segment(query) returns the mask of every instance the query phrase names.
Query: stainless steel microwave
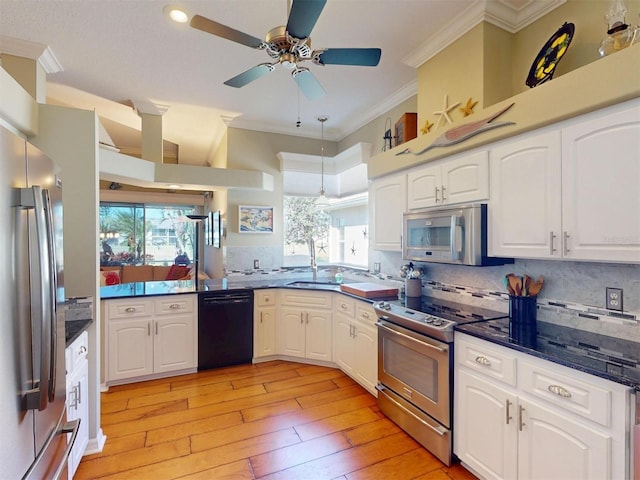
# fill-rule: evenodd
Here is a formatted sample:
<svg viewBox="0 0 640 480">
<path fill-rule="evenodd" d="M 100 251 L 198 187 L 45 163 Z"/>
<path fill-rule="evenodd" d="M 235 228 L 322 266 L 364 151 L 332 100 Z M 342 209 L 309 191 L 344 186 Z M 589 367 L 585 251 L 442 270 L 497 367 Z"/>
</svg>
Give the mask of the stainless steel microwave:
<svg viewBox="0 0 640 480">
<path fill-rule="evenodd" d="M 403 256 L 405 260 L 476 266 L 513 263 L 513 259 L 493 257 L 487 257 L 487 204 L 469 204 L 449 207 L 441 207 L 406 213 L 403 216 Z"/>
</svg>

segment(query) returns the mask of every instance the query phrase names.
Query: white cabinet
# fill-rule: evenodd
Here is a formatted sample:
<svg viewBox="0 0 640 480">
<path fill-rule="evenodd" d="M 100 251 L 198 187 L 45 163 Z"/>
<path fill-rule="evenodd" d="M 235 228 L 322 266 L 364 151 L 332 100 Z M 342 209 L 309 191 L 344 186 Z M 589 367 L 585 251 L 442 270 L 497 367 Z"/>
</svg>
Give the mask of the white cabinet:
<svg viewBox="0 0 640 480">
<path fill-rule="evenodd" d="M 332 350 L 333 346 L 332 339 L 332 298 L 328 292 L 313 292 L 305 290 L 283 289 L 281 293 L 279 316 L 280 323 L 279 334 L 279 353 L 284 355 L 328 362 L 333 360 Z"/>
<path fill-rule="evenodd" d="M 548 480 L 574 478 L 598 480 L 604 478 L 627 478 L 630 461 L 625 440 L 629 425 L 630 391 L 624 386 L 472 337 L 456 331 L 455 346 L 454 451 L 461 461 L 482 478 L 501 479 L 522 479 L 543 478 Z"/>
<path fill-rule="evenodd" d="M 342 370 L 359 383 L 371 393 L 377 396 L 376 386 L 377 382 L 377 330 L 375 326 L 376 316 L 371 304 L 342 295 L 335 297 L 334 321 L 335 325 L 335 361 Z"/>
<path fill-rule="evenodd" d="M 407 206 L 409 210 L 418 209 L 440 205 L 445 205 L 486 200 L 489 195 L 489 167 L 488 152 L 484 150 L 435 162 L 424 167 L 408 172 L 407 177 Z"/>
<path fill-rule="evenodd" d="M 276 327 L 277 301 L 276 303 L 277 290 L 273 289 L 266 289 L 264 290 L 256 290 L 254 297 L 254 358 L 269 357 L 277 354 Z"/>
<path fill-rule="evenodd" d="M 375 250 L 396 251 L 402 251 L 402 217 L 406 209 L 406 175 L 402 174 L 376 179 L 371 183 L 369 192 L 370 228 L 371 248 Z"/>
<path fill-rule="evenodd" d="M 197 295 L 172 295 L 168 296 L 106 300 L 106 342 L 107 384 L 122 383 L 126 380 L 165 376 L 179 372 L 194 371 L 197 367 Z"/>
<path fill-rule="evenodd" d="M 67 421 L 80 419 L 79 428 L 74 445 L 69 456 L 68 467 L 68 478 L 71 480 L 76 471 L 88 444 L 89 436 L 88 426 L 89 418 L 88 371 L 88 335 L 85 330 L 66 350 L 65 354 L 67 405 Z"/>
<path fill-rule="evenodd" d="M 640 103 L 633 101 L 571 120 L 562 125 L 523 135 L 496 145 L 490 152 L 491 180 L 488 253 L 492 256 L 499 256 L 625 262 L 640 262 L 640 121 Z"/>
<path fill-rule="evenodd" d="M 490 151 L 491 191 L 488 212 L 488 255 L 493 256 L 522 257 L 534 258 L 560 257 L 559 236 L 562 226 L 561 203 L 561 137 L 559 130 L 525 135 L 501 144 Z"/>
</svg>

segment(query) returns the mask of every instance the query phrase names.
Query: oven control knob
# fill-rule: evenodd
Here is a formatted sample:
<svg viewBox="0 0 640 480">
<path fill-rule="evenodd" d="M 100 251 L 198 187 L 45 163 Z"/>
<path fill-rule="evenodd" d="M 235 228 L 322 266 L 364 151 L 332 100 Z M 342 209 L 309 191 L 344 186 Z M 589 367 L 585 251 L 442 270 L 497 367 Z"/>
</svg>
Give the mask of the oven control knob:
<svg viewBox="0 0 640 480">
<path fill-rule="evenodd" d="M 433 325 L 436 326 L 441 326 L 443 323 L 444 322 L 440 319 L 437 318 L 433 320 Z"/>
<path fill-rule="evenodd" d="M 391 309 L 391 305 L 387 302 L 386 302 L 383 301 L 378 304 L 378 308 L 385 310 L 389 310 Z"/>
<path fill-rule="evenodd" d="M 425 323 L 430 324 L 434 322 L 434 321 L 433 317 L 429 316 L 425 316 L 424 321 L 425 319 Z"/>
</svg>

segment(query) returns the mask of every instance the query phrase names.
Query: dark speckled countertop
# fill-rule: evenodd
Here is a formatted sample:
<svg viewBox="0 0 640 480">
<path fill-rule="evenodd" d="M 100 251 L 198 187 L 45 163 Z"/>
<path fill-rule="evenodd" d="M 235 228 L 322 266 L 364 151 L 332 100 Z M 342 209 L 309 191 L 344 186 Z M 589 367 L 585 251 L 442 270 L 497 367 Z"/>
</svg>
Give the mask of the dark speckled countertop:
<svg viewBox="0 0 640 480">
<path fill-rule="evenodd" d="M 632 387 L 640 392 L 640 343 L 622 338 L 612 337 L 544 322 L 538 321 L 535 330 L 535 336 L 525 334 L 516 339 L 510 331 L 509 318 L 456 326 L 455 330 L 556 363 L 576 369 L 606 379 Z"/>
<path fill-rule="evenodd" d="M 84 320 L 77 320 L 69 321 L 65 322 L 65 333 L 66 347 L 72 344 L 80 335 L 83 332 L 93 323 L 93 319 L 86 319 Z"/>
</svg>

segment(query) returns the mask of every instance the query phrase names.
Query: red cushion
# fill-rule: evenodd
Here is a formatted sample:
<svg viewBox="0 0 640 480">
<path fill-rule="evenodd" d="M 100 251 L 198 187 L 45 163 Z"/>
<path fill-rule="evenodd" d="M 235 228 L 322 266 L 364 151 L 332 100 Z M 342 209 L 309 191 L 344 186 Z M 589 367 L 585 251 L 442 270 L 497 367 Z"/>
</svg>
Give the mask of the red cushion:
<svg viewBox="0 0 640 480">
<path fill-rule="evenodd" d="M 176 280 L 180 279 L 184 277 L 189 273 L 190 267 L 177 265 L 172 265 L 167 274 L 166 280 Z"/>
</svg>

